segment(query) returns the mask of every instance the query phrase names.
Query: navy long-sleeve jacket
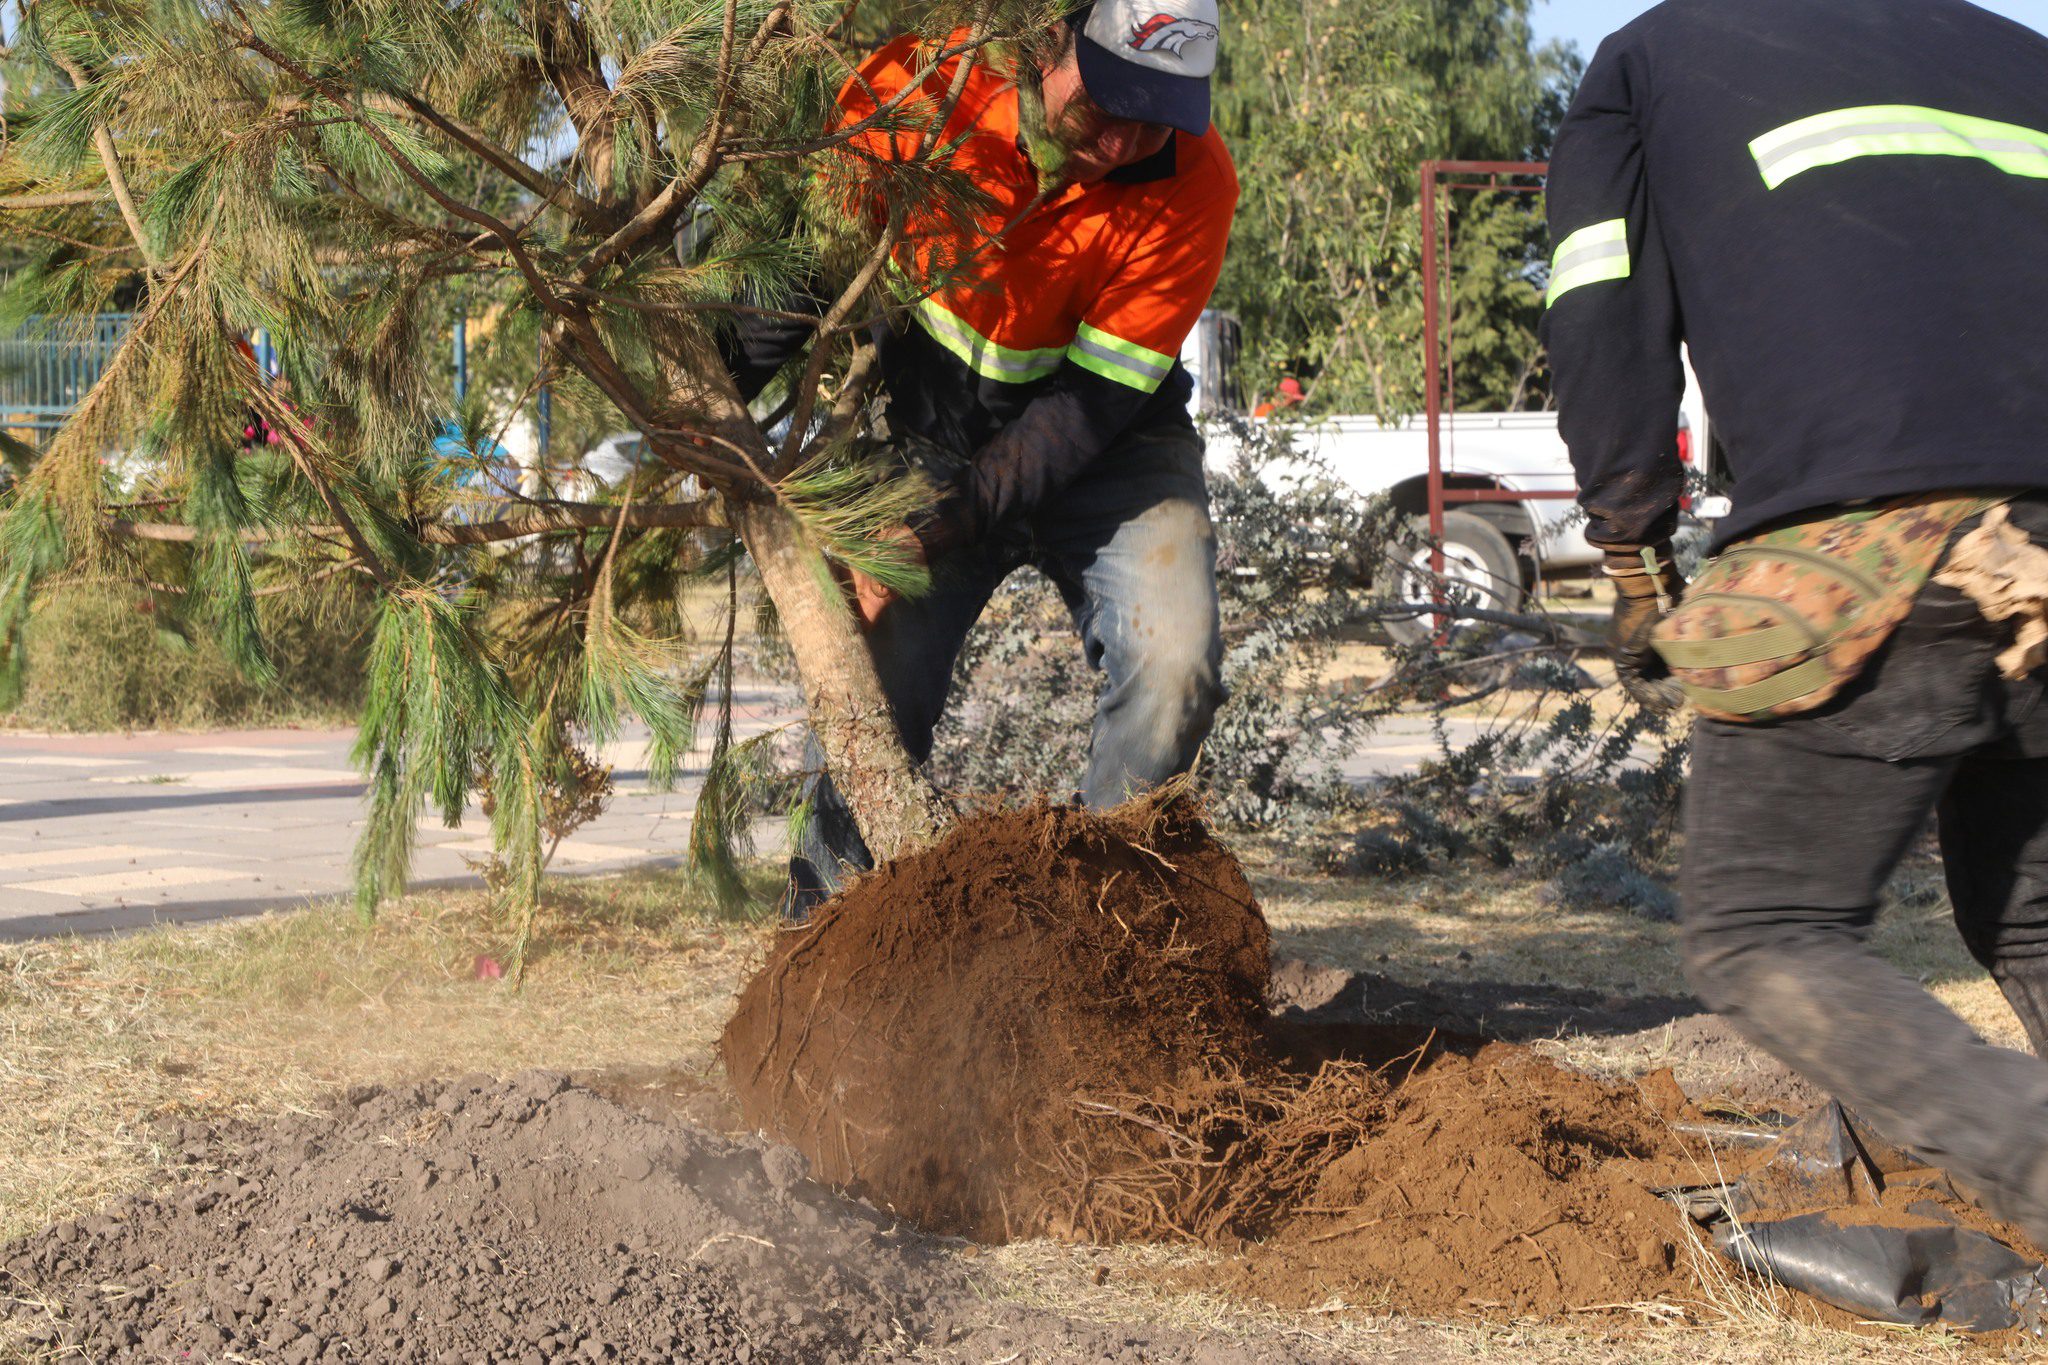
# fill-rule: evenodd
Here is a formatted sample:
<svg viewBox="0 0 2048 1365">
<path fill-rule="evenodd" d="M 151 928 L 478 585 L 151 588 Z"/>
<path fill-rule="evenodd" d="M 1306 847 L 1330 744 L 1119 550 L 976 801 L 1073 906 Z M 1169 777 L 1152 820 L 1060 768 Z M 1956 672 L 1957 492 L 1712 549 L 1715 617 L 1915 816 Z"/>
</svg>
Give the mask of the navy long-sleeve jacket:
<svg viewBox="0 0 2048 1365">
<path fill-rule="evenodd" d="M 1860 500 L 1953 488 L 2048 486 L 2048 37 L 1960 0 L 1665 0 L 1601 44 L 1558 136 L 1547 193 L 1554 252 L 1544 324 L 1561 415 L 1595 544 L 1624 548 L 1657 542 L 1672 531 L 1683 474 L 1675 444 L 1685 342 L 1734 476 L 1733 514 L 1716 525 L 1717 545 L 1792 513 Z"/>
</svg>

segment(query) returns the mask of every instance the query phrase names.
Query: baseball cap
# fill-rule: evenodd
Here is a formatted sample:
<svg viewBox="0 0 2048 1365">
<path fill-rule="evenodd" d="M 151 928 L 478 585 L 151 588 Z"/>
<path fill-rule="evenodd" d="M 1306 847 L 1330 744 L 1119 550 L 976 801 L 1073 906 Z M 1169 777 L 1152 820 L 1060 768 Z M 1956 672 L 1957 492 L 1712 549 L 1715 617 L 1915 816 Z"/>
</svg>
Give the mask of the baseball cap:
<svg viewBox="0 0 2048 1365">
<path fill-rule="evenodd" d="M 1068 16 L 1075 29 L 1079 71 L 1089 99 L 1111 117 L 1167 125 L 1198 137 L 1210 124 L 1210 77 L 1216 66 L 1220 29 L 1217 0 L 1096 0 Z"/>
</svg>

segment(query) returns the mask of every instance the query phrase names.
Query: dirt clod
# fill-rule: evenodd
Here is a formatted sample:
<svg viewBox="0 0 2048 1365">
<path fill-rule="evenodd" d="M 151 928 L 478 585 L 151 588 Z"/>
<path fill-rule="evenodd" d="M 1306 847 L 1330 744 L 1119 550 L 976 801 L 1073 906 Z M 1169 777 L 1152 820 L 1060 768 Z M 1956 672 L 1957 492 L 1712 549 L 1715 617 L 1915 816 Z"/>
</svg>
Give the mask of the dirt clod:
<svg viewBox="0 0 2048 1365">
<path fill-rule="evenodd" d="M 1209 1058 L 1254 1050 L 1268 971 L 1268 931 L 1239 864 L 1210 834 L 1189 799 L 1134 803 L 1106 816 L 1048 805 L 994 812 L 962 823 L 946 840 L 860 879 L 805 927 L 785 935 L 741 998 L 722 1047 L 744 1117 L 808 1154 L 820 1179 L 855 1189 L 932 1230 L 992 1240 L 1071 1230 L 1071 1195 L 1058 1152 L 1075 1134 L 1074 1100 L 1093 1090 L 1146 1091 L 1188 1078 Z"/>
</svg>

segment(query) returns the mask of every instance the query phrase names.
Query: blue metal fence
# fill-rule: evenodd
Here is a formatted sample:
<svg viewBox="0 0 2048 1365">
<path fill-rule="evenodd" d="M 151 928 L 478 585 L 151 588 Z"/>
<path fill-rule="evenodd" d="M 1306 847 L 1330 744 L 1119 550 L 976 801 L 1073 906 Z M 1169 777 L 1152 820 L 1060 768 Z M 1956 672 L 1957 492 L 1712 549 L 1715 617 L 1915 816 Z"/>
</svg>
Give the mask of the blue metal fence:
<svg viewBox="0 0 2048 1365">
<path fill-rule="evenodd" d="M 57 429 L 97 381 L 131 323 L 133 314 L 120 313 L 83 317 L 35 317 L 12 337 L 0 339 L 0 426 L 41 437 Z"/>
</svg>

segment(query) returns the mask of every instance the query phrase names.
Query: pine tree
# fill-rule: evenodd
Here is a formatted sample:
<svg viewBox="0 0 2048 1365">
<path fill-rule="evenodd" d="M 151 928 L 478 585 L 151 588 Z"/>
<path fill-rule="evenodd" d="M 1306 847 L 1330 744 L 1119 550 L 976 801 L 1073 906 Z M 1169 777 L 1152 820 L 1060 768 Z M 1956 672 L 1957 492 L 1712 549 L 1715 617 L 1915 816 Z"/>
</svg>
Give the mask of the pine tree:
<svg viewBox="0 0 2048 1365">
<path fill-rule="evenodd" d="M 135 318 L 100 380 L 8 495 L 0 533 L 0 688 L 19 689 L 21 628 L 36 596 L 61 578 L 98 577 L 174 598 L 254 677 L 269 669 L 253 598 L 339 579 L 359 581 L 380 605 L 357 757 L 370 777 L 369 816 L 356 861 L 363 912 L 402 888 L 423 807 L 452 820 L 485 791 L 506 907 L 530 926 L 544 863 L 548 811 L 630 714 L 652 731 L 651 776 L 669 781 L 709 708 L 717 731 L 693 849 L 700 872 L 732 890 L 731 844 L 759 758 L 731 735 L 732 632 L 703 650 L 681 636 L 667 607 L 679 578 L 757 573 L 794 654 L 810 719 L 871 848 L 884 858 L 936 836 L 950 812 L 904 753 L 835 569 L 851 566 L 911 592 L 923 574 L 885 534 L 926 492 L 870 466 L 857 430 L 877 360 L 869 335 L 934 285 L 889 268 L 907 228 L 972 207 L 940 136 L 948 100 L 892 101 L 865 124 L 894 136 L 901 159 L 877 160 L 833 126 L 834 94 L 881 30 L 917 26 L 929 61 L 1003 62 L 1052 19 L 1046 0 L 900 6 L 829 0 L 28 0 L 12 29 L 0 215 L 23 254 L 0 292 L 0 327 L 129 307 Z M 624 486 L 572 499 L 544 483 L 483 520 L 461 514 L 464 475 L 489 472 L 494 430 L 544 385 L 560 409 L 641 432 L 654 458 Z M 810 327 L 809 348 L 750 413 L 719 360 L 719 337 L 749 310 L 783 314 Z M 455 405 L 447 379 L 447 326 L 490 311 L 502 355 L 538 356 L 522 389 Z M 104 465 L 119 450 L 154 471 L 146 498 L 119 494 Z M 260 329 L 276 341 L 282 373 L 269 376 L 237 341 Z M 277 439 L 243 442 L 252 412 Z M 456 456 L 434 448 L 452 418 Z"/>
</svg>

